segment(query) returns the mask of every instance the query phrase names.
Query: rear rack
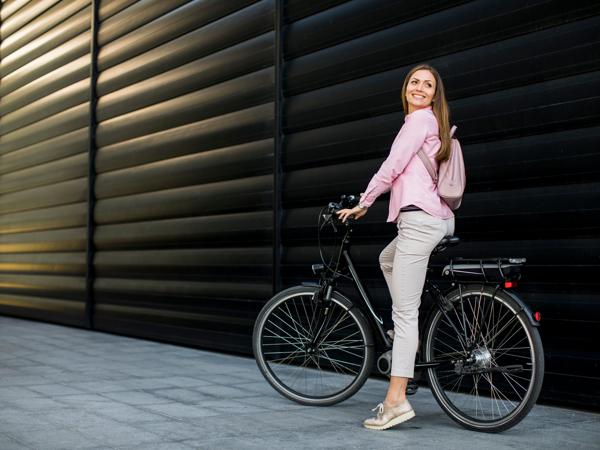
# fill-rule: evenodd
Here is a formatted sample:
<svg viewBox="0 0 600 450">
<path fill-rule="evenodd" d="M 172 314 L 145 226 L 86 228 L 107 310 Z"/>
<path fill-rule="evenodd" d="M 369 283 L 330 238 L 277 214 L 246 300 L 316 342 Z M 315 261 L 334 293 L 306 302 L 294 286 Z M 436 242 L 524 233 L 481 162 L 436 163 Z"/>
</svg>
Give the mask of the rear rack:
<svg viewBox="0 0 600 450">
<path fill-rule="evenodd" d="M 444 267 L 442 271 L 442 276 L 450 276 L 453 280 L 461 282 L 476 281 L 482 281 L 486 283 L 496 283 L 504 281 L 513 281 L 521 279 L 521 269 L 526 260 L 525 258 L 499 258 L 479 259 L 473 259 L 455 258 L 450 260 L 449 264 Z"/>
</svg>

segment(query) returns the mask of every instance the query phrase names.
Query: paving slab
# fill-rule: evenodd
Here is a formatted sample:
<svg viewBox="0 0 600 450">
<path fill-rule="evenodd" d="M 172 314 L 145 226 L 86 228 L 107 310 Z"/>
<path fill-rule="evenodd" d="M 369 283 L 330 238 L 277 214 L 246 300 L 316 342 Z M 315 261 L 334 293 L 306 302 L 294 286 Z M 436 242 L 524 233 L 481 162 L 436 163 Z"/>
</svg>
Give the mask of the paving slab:
<svg viewBox="0 0 600 450">
<path fill-rule="evenodd" d="M 410 422 L 383 432 L 364 429 L 361 425 L 363 419 L 372 415 L 371 409 L 384 398 L 387 386 L 386 380 L 372 378 L 350 399 L 331 407 L 310 407 L 294 403 L 276 393 L 264 379 L 252 358 L 196 349 L 50 324 L 0 316 L 0 450 L 21 450 L 84 449 L 95 450 L 284 449 L 396 449 L 409 446 L 420 449 L 561 449 L 600 449 L 600 414 L 569 409 L 539 405 L 517 426 L 500 434 L 474 433 L 458 426 L 440 409 L 428 389 L 422 388 L 410 399 L 417 414 Z"/>
</svg>

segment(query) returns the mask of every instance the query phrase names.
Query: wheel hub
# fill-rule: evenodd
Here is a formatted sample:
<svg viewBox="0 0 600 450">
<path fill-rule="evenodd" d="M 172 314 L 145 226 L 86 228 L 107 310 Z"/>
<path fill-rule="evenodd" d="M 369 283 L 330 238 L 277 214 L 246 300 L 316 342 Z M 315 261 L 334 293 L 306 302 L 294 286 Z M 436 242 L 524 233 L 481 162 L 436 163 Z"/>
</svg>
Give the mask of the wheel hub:
<svg viewBox="0 0 600 450">
<path fill-rule="evenodd" d="M 453 361 L 455 374 L 471 374 L 489 371 L 492 367 L 493 360 L 491 352 L 485 347 L 478 347 L 472 350 L 468 358 L 464 360 L 459 360 Z"/>
<path fill-rule="evenodd" d="M 492 367 L 492 356 L 490 352 L 487 348 L 483 347 L 479 347 L 473 351 L 471 355 L 471 359 L 473 360 L 473 364 L 474 368 L 481 369 L 488 369 Z"/>
<path fill-rule="evenodd" d="M 313 356 L 318 353 L 318 350 L 316 345 L 311 344 L 307 344 L 305 348 L 306 353 L 310 356 Z"/>
</svg>

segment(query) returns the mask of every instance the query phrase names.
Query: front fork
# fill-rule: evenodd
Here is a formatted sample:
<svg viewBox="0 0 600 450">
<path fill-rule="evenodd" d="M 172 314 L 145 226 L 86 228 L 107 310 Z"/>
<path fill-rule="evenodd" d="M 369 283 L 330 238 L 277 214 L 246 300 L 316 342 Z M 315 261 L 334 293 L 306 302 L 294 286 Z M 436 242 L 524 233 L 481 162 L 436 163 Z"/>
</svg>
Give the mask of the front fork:
<svg viewBox="0 0 600 450">
<path fill-rule="evenodd" d="M 316 304 L 315 313 L 318 319 L 317 325 L 310 344 L 311 346 L 315 346 L 319 341 L 325 325 L 328 321 L 330 308 L 331 298 L 334 288 L 334 283 L 328 280 L 323 278 L 318 289 L 313 296 L 313 300 Z"/>
</svg>

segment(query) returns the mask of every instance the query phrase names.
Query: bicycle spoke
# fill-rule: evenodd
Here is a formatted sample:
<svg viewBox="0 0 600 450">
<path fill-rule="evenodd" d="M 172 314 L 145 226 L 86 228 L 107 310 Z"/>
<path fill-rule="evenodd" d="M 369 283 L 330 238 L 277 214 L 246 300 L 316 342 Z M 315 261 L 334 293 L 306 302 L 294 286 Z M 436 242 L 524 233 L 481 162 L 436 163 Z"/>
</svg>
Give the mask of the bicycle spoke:
<svg viewBox="0 0 600 450">
<path fill-rule="evenodd" d="M 290 368 L 295 369 L 295 373 L 291 379 L 289 384 L 294 384 L 299 377 L 305 373 L 301 370 L 306 367 L 307 363 L 311 361 L 310 357 L 305 357 L 305 359 L 301 365 L 299 366 L 289 366 Z"/>
<path fill-rule="evenodd" d="M 357 357 L 361 357 L 361 354 L 355 353 L 350 351 L 345 348 L 341 347 L 335 348 L 337 347 L 329 347 L 325 348 L 323 347 L 319 347 L 319 351 L 320 350 L 324 352 L 328 350 L 335 350 L 343 352 L 351 355 Z"/>
<path fill-rule="evenodd" d="M 515 387 L 515 384 L 521 388 L 522 392 L 526 392 L 527 388 L 523 386 L 515 379 L 509 374 L 505 372 L 502 371 L 498 373 L 502 374 L 513 389 L 518 396 L 520 394 L 519 393 Z"/>
<path fill-rule="evenodd" d="M 295 354 L 299 352 L 297 351 L 293 353 L 292 354 L 282 358 L 271 360 L 270 359 L 269 363 L 279 363 L 281 364 L 286 363 L 294 359 L 295 359 L 294 353 Z M 302 355 L 297 356 L 300 357 L 304 355 Z"/>
<path fill-rule="evenodd" d="M 301 303 L 307 322 L 309 328 L 309 332 L 310 336 L 314 336 L 313 322 L 309 317 L 308 312 L 306 308 L 305 302 L 302 301 Z M 313 313 L 312 317 L 314 318 L 314 307 L 313 309 Z M 292 301 L 295 306 L 297 302 Z M 300 314 L 298 314 L 298 317 L 300 317 Z"/>
<path fill-rule="evenodd" d="M 453 311 L 461 327 L 457 329 L 455 325 L 446 313 L 445 318 L 448 324 L 452 330 L 453 329 L 457 330 L 458 334 L 452 337 L 457 339 L 465 351 L 466 353 L 467 344 L 468 340 L 467 335 L 467 329 L 466 324 L 464 318 L 464 309 L 462 304 L 459 306 L 461 307 L 462 317 L 459 317 L 455 307 Z M 464 336 L 460 334 L 461 330 Z"/>
<path fill-rule="evenodd" d="M 510 335 L 503 339 L 500 343 L 497 348 L 501 348 L 507 345 L 513 337 L 521 333 L 522 333 L 522 329 L 518 326 L 520 325 L 518 321 L 515 323 L 515 327 L 512 327 L 510 331 L 511 331 L 516 327 L 518 328 Z M 524 336 L 512 346 L 510 348 L 511 350 L 514 349 L 514 345 L 517 345 L 527 339 L 527 336 Z"/>
<path fill-rule="evenodd" d="M 481 401 L 479 394 L 479 381 L 480 377 L 479 375 L 475 375 L 474 377 L 473 375 L 474 381 L 474 388 L 475 396 L 476 410 L 475 414 L 477 417 L 478 406 L 479 408 L 481 406 L 482 413 L 483 411 L 483 406 L 482 408 Z"/>
<path fill-rule="evenodd" d="M 436 338 L 436 342 L 445 345 L 449 348 L 455 352 L 466 356 L 467 352 L 463 349 L 464 350 L 460 350 L 456 348 L 449 345 L 445 340 L 437 339 Z M 446 335 L 448 337 L 452 339 L 456 338 L 455 337 L 445 331 L 441 329 L 437 331 L 439 331 Z"/>
<path fill-rule="evenodd" d="M 273 312 L 273 316 L 279 320 L 282 324 L 286 325 L 289 329 L 289 331 L 287 331 L 280 327 L 271 320 L 270 321 L 273 325 L 277 326 L 281 331 L 286 333 L 289 337 L 295 338 L 297 336 L 298 338 L 303 339 L 310 339 L 305 336 L 300 335 L 302 334 L 297 333 L 297 335 L 295 336 L 290 333 L 292 331 L 297 331 L 288 323 L 276 314 L 274 313 Z"/>
<path fill-rule="evenodd" d="M 310 334 L 302 324 L 295 319 L 289 310 L 289 307 L 286 302 L 285 306 L 286 306 L 287 313 L 283 311 L 291 321 L 292 324 L 298 335 L 300 335 L 301 334 L 299 328 L 303 331 L 305 336 L 310 336 Z"/>
<path fill-rule="evenodd" d="M 328 344 L 336 344 L 342 342 L 363 342 L 362 339 L 348 339 L 355 336 L 356 335 L 360 335 L 360 330 L 358 330 L 350 335 L 344 336 L 344 338 L 333 341 L 328 342 Z M 324 338 L 321 342 L 325 342 Z M 341 329 L 344 329 L 348 327 L 345 327 Z"/>
<path fill-rule="evenodd" d="M 320 342 L 321 342 L 325 341 L 331 332 L 336 329 L 337 326 L 343 322 L 347 318 L 351 318 L 351 317 L 346 310 L 345 314 L 342 315 L 338 321 L 325 332 L 324 333 L 326 335 L 322 337 Z M 340 331 L 345 328 L 353 325 L 355 323 L 351 323 L 343 327 L 338 329 L 337 331 Z"/>
<path fill-rule="evenodd" d="M 490 384 L 490 388 L 494 390 L 497 394 L 502 397 L 514 407 L 515 406 L 514 402 L 510 400 L 510 399 L 494 386 L 493 381 L 492 383 L 491 379 L 488 379 L 488 383 Z"/>
<path fill-rule="evenodd" d="M 482 377 L 488 382 L 490 389 L 490 394 L 492 406 L 492 416 L 493 414 L 495 404 L 500 416 L 501 414 L 499 405 L 500 401 L 508 414 L 511 410 L 507 408 L 503 399 L 501 398 L 502 394 L 495 386 L 493 382 L 491 374 L 482 374 Z"/>
<path fill-rule="evenodd" d="M 362 367 L 361 366 L 360 364 L 353 363 L 346 361 L 344 361 L 337 359 L 329 357 L 327 353 L 325 351 L 323 352 L 326 356 L 326 359 L 331 362 L 336 364 L 340 367 L 344 367 L 348 370 L 353 370 L 346 366 L 350 365 L 358 367 Z"/>
<path fill-rule="evenodd" d="M 341 350 L 356 349 L 361 350 L 365 348 L 365 345 L 362 344 L 353 346 L 345 345 L 344 346 L 340 345 L 327 344 L 323 346 L 318 347 L 320 348 L 324 348 L 328 350 L 334 349 Z"/>
<path fill-rule="evenodd" d="M 532 347 L 526 346 L 522 346 L 520 347 L 516 346 L 512 346 L 510 347 L 499 347 L 489 348 L 496 354 L 500 353 L 498 354 L 503 355 L 502 351 L 506 351 L 504 352 L 515 350 L 526 350 L 530 351 Z M 527 336 L 524 336 L 523 338 L 514 345 L 519 345 L 522 341 L 527 341 Z"/>
<path fill-rule="evenodd" d="M 295 344 L 293 341 L 295 338 L 292 336 L 288 335 L 288 337 L 278 336 L 277 337 L 277 338 L 282 340 L 287 343 L 292 345 L 296 345 L 297 348 L 301 348 L 297 345 L 298 341 L 299 343 L 303 343 L 303 341 L 298 340 L 297 339 Z M 274 333 L 272 330 L 268 329 L 265 326 L 265 330 Z M 277 328 L 281 328 L 276 325 L 277 324 L 272 323 L 273 326 L 274 324 Z"/>
<path fill-rule="evenodd" d="M 463 375 L 460 375 L 458 379 L 455 382 L 450 389 L 450 391 L 454 391 L 456 388 L 456 392 L 458 392 L 458 389 L 460 386 L 464 377 Z"/>
<path fill-rule="evenodd" d="M 273 334 L 269 335 L 265 334 L 263 334 L 263 338 L 270 338 L 277 339 L 281 339 L 281 336 Z M 288 342 L 283 342 L 285 343 L 276 343 L 262 344 L 265 345 L 284 345 Z M 296 342 L 301 342 L 300 340 L 296 340 Z M 273 332 L 272 330 L 268 330 L 269 332 Z M 295 345 L 293 344 L 288 344 L 291 345 Z M 265 330 L 267 330 L 266 327 Z"/>
<path fill-rule="evenodd" d="M 275 354 L 280 355 L 297 353 L 300 350 L 294 350 L 292 351 L 283 351 L 269 352 L 265 352 L 262 354 L 266 355 L 271 354 Z"/>
<path fill-rule="evenodd" d="M 491 343 L 488 345 L 494 346 L 493 342 L 498 335 L 503 332 L 506 328 L 510 324 L 514 321 L 518 321 L 517 316 L 509 312 L 513 315 L 512 316 L 507 323 L 502 326 L 503 327 L 498 330 L 493 332 L 496 333 L 491 337 L 487 339 L 486 339 L 488 343 Z M 500 326 L 501 322 L 499 322 L 497 326 L 494 328 L 496 329 Z"/>
</svg>

